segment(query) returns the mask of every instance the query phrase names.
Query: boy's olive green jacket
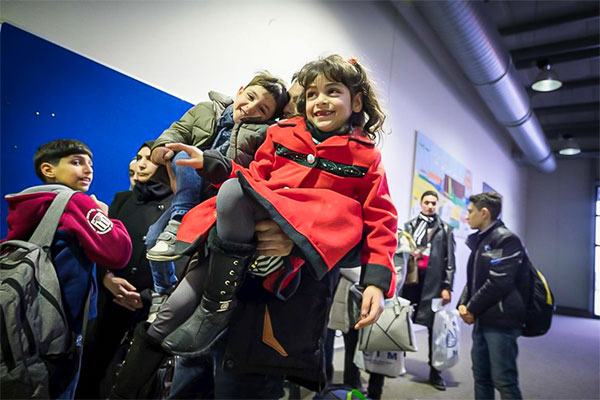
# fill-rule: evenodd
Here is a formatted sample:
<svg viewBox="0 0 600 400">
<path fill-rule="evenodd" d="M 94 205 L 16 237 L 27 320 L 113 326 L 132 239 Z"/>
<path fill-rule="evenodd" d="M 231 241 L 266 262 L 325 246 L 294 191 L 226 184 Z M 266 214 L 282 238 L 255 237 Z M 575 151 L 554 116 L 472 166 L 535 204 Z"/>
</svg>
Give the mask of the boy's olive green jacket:
<svg viewBox="0 0 600 400">
<path fill-rule="evenodd" d="M 217 121 L 226 108 L 233 103 L 233 99 L 225 95 L 211 91 L 209 94 L 210 102 L 202 102 L 189 109 L 179 120 L 172 123 L 154 142 L 151 150 L 169 143 L 182 143 L 195 146 L 203 150 L 209 149 L 217 134 L 216 129 Z M 258 124 L 238 123 L 233 127 L 230 139 L 230 145 L 226 156 L 234 161 L 247 167 L 253 159 L 256 151 L 265 139 L 267 129 L 271 123 L 267 122 Z M 168 178 L 165 173 L 152 179 L 168 184 Z"/>
</svg>

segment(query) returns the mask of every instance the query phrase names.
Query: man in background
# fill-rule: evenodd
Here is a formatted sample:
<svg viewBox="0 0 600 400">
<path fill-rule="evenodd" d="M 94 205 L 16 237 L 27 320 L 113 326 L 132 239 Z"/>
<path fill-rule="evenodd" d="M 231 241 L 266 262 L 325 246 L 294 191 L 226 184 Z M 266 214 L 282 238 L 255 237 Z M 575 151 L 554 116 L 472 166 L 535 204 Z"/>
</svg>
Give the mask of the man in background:
<svg viewBox="0 0 600 400">
<path fill-rule="evenodd" d="M 401 296 L 409 300 L 416 305 L 413 317 L 415 323 L 424 325 L 428 328 L 429 340 L 429 362 L 430 368 L 429 381 L 432 386 L 439 390 L 446 390 L 446 384 L 439 371 L 432 366 L 432 328 L 435 314 L 431 307 L 432 299 L 441 297 L 443 306 L 451 301 L 451 293 L 455 269 L 454 240 L 452 227 L 443 221 L 436 212 L 439 198 L 436 191 L 425 191 L 421 197 L 421 213 L 415 218 L 405 223 L 405 231 L 412 235 L 417 247 L 414 260 L 418 268 L 418 282 L 411 284 L 405 282 Z"/>
<path fill-rule="evenodd" d="M 475 384 L 475 399 L 494 399 L 494 387 L 500 392 L 502 399 L 522 399 L 519 383 L 516 359 L 518 354 L 517 338 L 520 336 L 526 313 L 524 299 L 528 299 L 526 288 L 527 269 L 524 260 L 526 256 L 525 250 L 519 238 L 505 227 L 504 223 L 498 219 L 502 206 L 502 199 L 497 193 L 489 192 L 470 196 L 468 220 L 470 227 L 478 230 L 467 238 L 467 244 L 472 252 L 467 263 L 467 282 L 460 299 L 458 308 L 461 318 L 468 324 L 474 324 L 472 335 L 473 341 L 471 354 L 473 375 Z"/>
</svg>

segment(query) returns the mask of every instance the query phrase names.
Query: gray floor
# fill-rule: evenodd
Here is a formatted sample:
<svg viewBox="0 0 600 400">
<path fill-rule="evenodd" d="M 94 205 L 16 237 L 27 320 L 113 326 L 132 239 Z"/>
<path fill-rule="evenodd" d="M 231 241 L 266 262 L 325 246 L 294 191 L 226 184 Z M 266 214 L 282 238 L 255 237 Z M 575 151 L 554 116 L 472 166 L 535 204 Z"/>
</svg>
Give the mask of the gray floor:
<svg viewBox="0 0 600 400">
<path fill-rule="evenodd" d="M 536 338 L 519 338 L 520 353 L 518 361 L 522 392 L 526 399 L 600 399 L 600 320 L 558 316 L 554 317 L 552 329 L 544 336 Z M 417 338 L 420 351 L 416 353 L 409 353 L 406 359 L 406 375 L 393 379 L 386 379 L 383 395 L 383 399 L 473 399 L 473 382 L 470 367 L 471 328 L 462 324 L 460 360 L 457 365 L 442 373 L 448 384 L 447 390 L 442 392 L 425 383 L 428 376 L 427 355 L 427 334 L 425 330 L 417 331 Z M 337 349 L 334 358 L 336 373 L 334 381 L 340 383 L 343 364 L 343 349 Z M 312 399 L 313 393 L 303 390 L 302 399 Z M 363 380 L 366 384 L 369 374 L 363 373 Z"/>
</svg>

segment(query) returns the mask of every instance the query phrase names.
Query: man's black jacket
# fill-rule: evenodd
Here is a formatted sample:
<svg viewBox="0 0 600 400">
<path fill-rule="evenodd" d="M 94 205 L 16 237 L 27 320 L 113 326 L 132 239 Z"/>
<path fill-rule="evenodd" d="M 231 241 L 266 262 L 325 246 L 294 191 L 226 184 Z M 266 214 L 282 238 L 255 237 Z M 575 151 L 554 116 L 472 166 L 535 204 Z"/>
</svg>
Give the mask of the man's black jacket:
<svg viewBox="0 0 600 400">
<path fill-rule="evenodd" d="M 481 325 L 503 328 L 517 328 L 522 327 L 526 314 L 525 299 L 527 299 L 528 273 L 526 261 L 526 251 L 520 240 L 516 235 L 506 228 L 502 221 L 496 219 L 486 231 L 473 233 L 468 237 L 466 242 L 472 252 L 467 265 L 467 283 L 459 300 L 458 305 L 465 305 Z"/>
</svg>

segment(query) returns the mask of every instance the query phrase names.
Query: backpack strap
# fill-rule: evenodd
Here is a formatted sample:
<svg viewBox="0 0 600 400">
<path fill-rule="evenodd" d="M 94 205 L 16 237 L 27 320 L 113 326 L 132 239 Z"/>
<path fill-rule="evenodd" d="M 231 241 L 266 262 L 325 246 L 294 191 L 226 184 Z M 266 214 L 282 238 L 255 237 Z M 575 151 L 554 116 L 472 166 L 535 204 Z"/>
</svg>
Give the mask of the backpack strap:
<svg viewBox="0 0 600 400">
<path fill-rule="evenodd" d="M 47 248 L 51 245 L 60 220 L 66 207 L 66 206 L 71 198 L 76 192 L 72 190 L 65 190 L 59 192 L 53 200 L 50 206 L 31 237 L 29 240 L 30 243 L 35 244 L 43 248 Z"/>
<path fill-rule="evenodd" d="M 82 324 L 82 334 L 81 332 L 82 340 L 81 347 L 83 351 L 84 344 L 86 340 L 86 335 L 87 327 L 89 316 L 89 310 L 93 288 L 91 283 L 90 286 L 84 307 L 84 314 Z M 81 366 L 80 364 L 79 369 Z"/>
</svg>

